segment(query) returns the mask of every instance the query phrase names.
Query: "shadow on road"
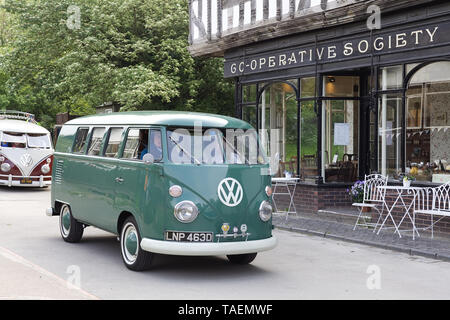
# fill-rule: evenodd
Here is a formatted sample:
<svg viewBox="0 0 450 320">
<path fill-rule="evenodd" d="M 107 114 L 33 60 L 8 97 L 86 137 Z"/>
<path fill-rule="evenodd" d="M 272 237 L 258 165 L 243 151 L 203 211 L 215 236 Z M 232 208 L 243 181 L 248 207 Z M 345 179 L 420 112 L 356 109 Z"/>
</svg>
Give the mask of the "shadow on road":
<svg viewBox="0 0 450 320">
<path fill-rule="evenodd" d="M 233 277 L 233 279 L 255 277 L 261 276 L 272 272 L 258 267 L 258 255 L 252 264 L 244 265 L 231 264 L 225 256 L 176 256 L 159 254 L 155 254 L 152 268 L 147 271 L 138 273 L 141 274 L 156 275 L 159 277 L 169 277 L 173 279 L 187 279 L 200 278 L 205 279 L 212 278 L 216 279 Z M 81 243 L 73 245 L 82 247 L 84 253 L 90 256 L 95 253 L 95 259 L 104 259 L 103 263 L 111 265 L 119 265 L 124 271 L 134 273 L 126 268 L 121 260 L 120 249 L 120 245 L 115 236 L 104 236 L 91 235 L 83 237 Z"/>
<path fill-rule="evenodd" d="M 36 187 L 20 187 L 14 186 L 16 187 L 10 187 L 2 185 L 0 187 L 0 193 L 8 193 L 12 194 L 20 192 L 28 192 L 32 193 L 39 192 L 48 192 L 51 190 L 50 187 L 42 187 L 44 188 Z"/>
</svg>

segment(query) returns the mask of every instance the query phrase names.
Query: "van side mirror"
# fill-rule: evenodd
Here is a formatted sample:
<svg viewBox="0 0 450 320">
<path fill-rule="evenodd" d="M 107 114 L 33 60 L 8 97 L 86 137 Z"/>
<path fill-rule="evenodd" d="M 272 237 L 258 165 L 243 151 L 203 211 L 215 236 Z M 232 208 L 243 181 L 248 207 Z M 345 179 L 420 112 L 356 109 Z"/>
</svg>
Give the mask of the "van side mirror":
<svg viewBox="0 0 450 320">
<path fill-rule="evenodd" d="M 148 153 L 144 155 L 143 158 L 144 163 L 148 164 L 152 164 L 154 163 L 154 159 L 153 155 L 152 155 L 149 153 Z"/>
</svg>

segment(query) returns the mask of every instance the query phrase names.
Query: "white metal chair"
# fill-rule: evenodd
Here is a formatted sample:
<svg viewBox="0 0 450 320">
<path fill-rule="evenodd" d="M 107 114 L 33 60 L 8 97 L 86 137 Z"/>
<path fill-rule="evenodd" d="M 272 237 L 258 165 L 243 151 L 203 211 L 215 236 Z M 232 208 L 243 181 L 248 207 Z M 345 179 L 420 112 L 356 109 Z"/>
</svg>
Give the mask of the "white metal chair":
<svg viewBox="0 0 450 320">
<path fill-rule="evenodd" d="M 383 204 L 384 200 L 385 189 L 379 189 L 378 187 L 387 185 L 388 177 L 378 174 L 365 175 L 364 186 L 364 194 L 362 203 L 353 203 L 352 205 L 358 208 L 359 214 L 355 224 L 353 230 L 355 230 L 357 226 L 374 227 L 374 233 L 381 219 L 384 208 Z M 363 210 L 364 208 L 368 208 L 375 209 L 379 215 L 377 223 L 366 223 Z M 381 212 L 378 208 L 377 205 L 381 205 Z M 362 218 L 363 223 L 359 223 Z"/>
<path fill-rule="evenodd" d="M 417 196 L 414 210 L 414 214 L 421 214 L 430 215 L 431 221 L 431 227 L 432 239 L 434 236 L 434 225 L 446 217 L 450 217 L 450 182 L 437 187 L 431 188 L 424 188 L 418 192 Z M 434 221 L 432 216 L 441 216 L 438 220 Z"/>
</svg>

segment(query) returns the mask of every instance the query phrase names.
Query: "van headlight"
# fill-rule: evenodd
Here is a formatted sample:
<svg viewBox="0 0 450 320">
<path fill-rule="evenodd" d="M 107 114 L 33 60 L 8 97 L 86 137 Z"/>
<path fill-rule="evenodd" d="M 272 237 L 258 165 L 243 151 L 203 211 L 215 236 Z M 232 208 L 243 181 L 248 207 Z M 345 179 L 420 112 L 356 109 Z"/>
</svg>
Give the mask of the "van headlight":
<svg viewBox="0 0 450 320">
<path fill-rule="evenodd" d="M 267 201 L 263 201 L 260 206 L 259 211 L 259 215 L 262 221 L 266 222 L 269 221 L 272 216 L 273 208 L 272 210 L 272 205 Z"/>
<path fill-rule="evenodd" d="M 0 167 L 1 171 L 7 173 L 5 172 L 9 172 L 11 169 L 11 165 L 8 163 L 2 163 Z"/>
<path fill-rule="evenodd" d="M 174 214 L 177 220 L 183 223 L 189 223 L 195 220 L 198 215 L 198 209 L 196 205 L 191 201 L 181 201 L 175 205 L 174 212 Z"/>
<path fill-rule="evenodd" d="M 48 174 L 50 172 L 50 168 L 49 164 L 44 164 L 41 168 L 42 173 L 44 174 Z"/>
</svg>

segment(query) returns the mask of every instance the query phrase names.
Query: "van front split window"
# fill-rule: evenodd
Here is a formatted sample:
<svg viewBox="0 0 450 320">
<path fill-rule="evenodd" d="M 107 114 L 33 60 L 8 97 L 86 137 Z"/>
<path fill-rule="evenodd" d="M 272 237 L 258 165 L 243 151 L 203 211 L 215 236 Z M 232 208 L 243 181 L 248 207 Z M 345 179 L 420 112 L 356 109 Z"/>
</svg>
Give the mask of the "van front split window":
<svg viewBox="0 0 450 320">
<path fill-rule="evenodd" d="M 25 148 L 26 146 L 26 139 L 25 134 L 21 133 L 8 132 L 4 132 L 2 136 L 1 145 L 3 147 L 21 148 Z"/>
<path fill-rule="evenodd" d="M 31 148 L 51 149 L 51 144 L 49 136 L 46 134 L 27 134 L 27 139 L 28 147 Z"/>
<path fill-rule="evenodd" d="M 251 129 L 245 131 L 241 129 L 228 129 L 223 131 L 218 129 L 212 128 L 204 129 L 199 130 L 195 128 L 179 128 L 167 130 L 168 156 L 170 161 L 174 163 L 209 164 L 247 164 L 251 165 L 256 164 L 266 164 L 266 158 L 263 150 L 255 130 Z"/>
</svg>

